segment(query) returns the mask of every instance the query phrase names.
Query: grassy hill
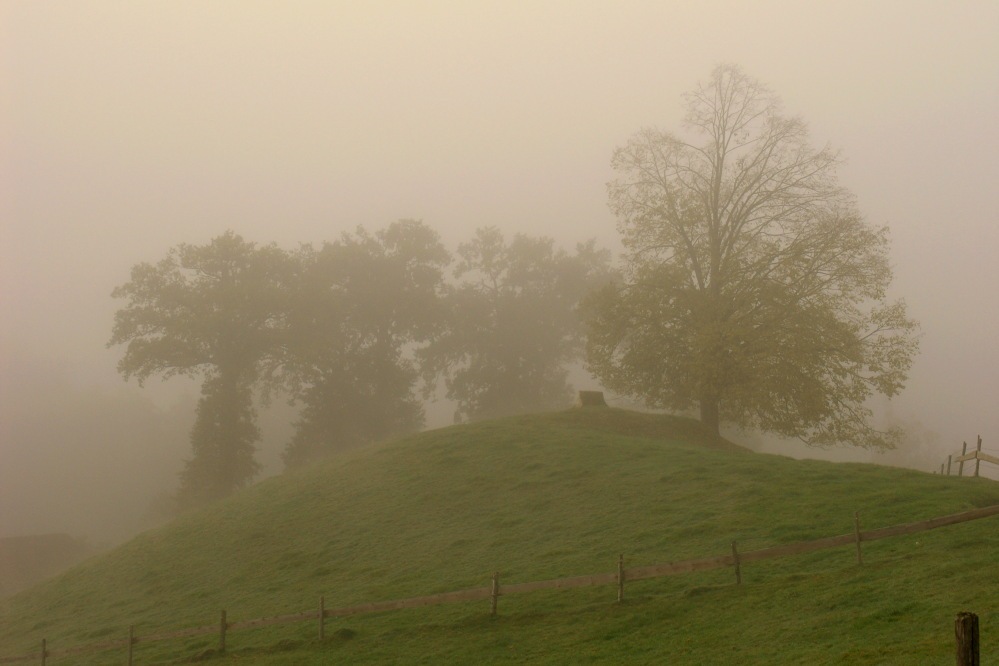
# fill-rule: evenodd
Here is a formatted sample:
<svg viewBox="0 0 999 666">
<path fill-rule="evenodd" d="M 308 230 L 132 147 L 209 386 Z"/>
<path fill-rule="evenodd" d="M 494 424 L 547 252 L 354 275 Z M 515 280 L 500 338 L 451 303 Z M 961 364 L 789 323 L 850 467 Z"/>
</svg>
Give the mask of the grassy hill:
<svg viewBox="0 0 999 666">
<path fill-rule="evenodd" d="M 743 550 L 850 532 L 857 509 L 867 529 L 999 503 L 999 482 L 938 476 L 872 465 L 837 464 L 754 454 L 707 434 L 690 420 L 599 407 L 444 428 L 336 458 L 327 463 L 260 483 L 227 501 L 150 532 L 0 605 L 0 656 L 33 652 L 45 637 L 52 648 L 125 637 L 130 623 L 140 635 L 215 623 L 223 607 L 232 621 L 310 610 L 324 594 L 328 608 L 488 585 L 493 570 L 509 583 L 615 570 L 619 552 L 629 567 L 726 553 L 735 539 Z M 229 653 L 211 663 L 269 664 L 390 663 L 953 664 L 953 618 L 966 609 L 981 617 L 983 664 L 999 660 L 999 516 L 915 535 L 864 544 L 865 565 L 857 567 L 851 547 L 745 566 L 740 587 L 729 569 L 631 583 L 619 605 L 612 586 L 501 597 L 498 617 L 491 618 L 487 601 L 327 620 L 327 640 L 319 643 L 312 622 L 229 634 Z M 171 663 L 209 654 L 217 639 L 203 636 L 136 646 L 136 663 Z M 118 651 L 49 663 L 123 663 Z"/>
</svg>

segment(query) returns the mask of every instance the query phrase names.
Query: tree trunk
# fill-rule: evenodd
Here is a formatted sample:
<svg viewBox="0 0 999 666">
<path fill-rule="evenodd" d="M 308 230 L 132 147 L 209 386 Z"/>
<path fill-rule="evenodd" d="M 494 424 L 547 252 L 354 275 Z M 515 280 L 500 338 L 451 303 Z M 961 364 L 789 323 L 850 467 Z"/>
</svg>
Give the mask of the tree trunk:
<svg viewBox="0 0 999 666">
<path fill-rule="evenodd" d="M 720 436 L 719 405 L 717 399 L 705 398 L 700 401 L 700 420 L 715 436 Z"/>
</svg>

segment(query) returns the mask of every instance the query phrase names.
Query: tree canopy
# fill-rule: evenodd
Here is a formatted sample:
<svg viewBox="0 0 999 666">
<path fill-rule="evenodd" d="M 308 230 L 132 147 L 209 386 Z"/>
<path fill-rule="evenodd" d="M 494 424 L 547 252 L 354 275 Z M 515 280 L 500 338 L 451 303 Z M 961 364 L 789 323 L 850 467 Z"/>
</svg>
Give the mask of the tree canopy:
<svg viewBox="0 0 999 666">
<path fill-rule="evenodd" d="M 110 345 L 126 344 L 118 369 L 125 378 L 182 375 L 204 380 L 191 437 L 193 455 L 181 473 L 180 500 L 190 503 L 216 499 L 246 484 L 259 471 L 253 453 L 260 436 L 253 404 L 254 388 L 287 393 L 302 408 L 284 458 L 289 466 L 302 463 L 325 453 L 420 428 L 424 410 L 413 392 L 419 375 L 415 351 L 443 325 L 442 273 L 450 258 L 435 232 L 420 222 L 404 219 L 372 235 L 361 228 L 317 249 L 309 245 L 289 253 L 273 245 L 258 247 L 230 231 L 203 246 L 178 245 L 159 264 L 140 263 L 132 269 L 130 281 L 114 290 L 113 297 L 127 300 L 116 314 Z"/>
<path fill-rule="evenodd" d="M 685 137 L 656 129 L 643 129 L 613 153 L 612 165 L 618 177 L 608 185 L 609 205 L 617 217 L 626 254 L 622 281 L 593 295 L 589 302 L 588 364 L 592 371 L 611 389 L 646 400 L 650 406 L 682 410 L 698 408 L 703 422 L 717 432 L 722 421 L 797 438 L 815 445 L 845 443 L 874 448 L 891 448 L 900 433 L 874 429 L 865 403 L 873 394 L 894 395 L 902 389 L 917 348 L 916 323 L 907 316 L 904 303 L 886 298 L 891 278 L 887 229 L 869 226 L 858 212 L 853 196 L 836 181 L 837 153 L 810 147 L 804 122 L 782 115 L 780 102 L 768 88 L 733 66 L 716 67 L 710 80 L 686 96 Z"/>
<path fill-rule="evenodd" d="M 421 372 L 431 387 L 441 375 L 461 418 L 484 418 L 568 404 L 567 364 L 579 358 L 583 345 L 577 305 L 598 276 L 606 275 L 609 256 L 590 243 L 579 246 L 574 256 L 555 248 L 552 240 L 517 236 L 508 244 L 496 229 L 483 229 L 459 248 L 455 284 L 446 285 L 444 273 L 453 260 L 434 231 L 419 221 L 401 220 L 373 234 L 359 228 L 317 248 L 307 244 L 294 252 L 247 242 L 231 231 L 202 246 L 180 244 L 157 264 L 141 263 L 132 268 L 131 279 L 112 292 L 126 304 L 117 312 L 109 346 L 126 345 L 118 369 L 125 378 L 182 375 L 202 379 L 202 393 L 190 435 L 193 454 L 181 474 L 181 502 L 196 503 L 221 497 L 246 484 L 259 470 L 253 453 L 260 436 L 253 404 L 257 389 L 267 398 L 279 393 L 301 408 L 284 456 L 287 466 L 305 463 L 324 454 L 421 428 L 425 413 L 416 391 Z"/>
<path fill-rule="evenodd" d="M 508 242 L 497 228 L 479 228 L 473 239 L 460 245 L 454 273 L 457 282 L 451 286 L 447 300 L 449 316 L 446 331 L 437 338 L 426 354 L 427 368 L 444 374 L 447 398 L 457 401 L 455 419 L 481 419 L 569 406 L 572 393 L 568 382 L 568 365 L 581 357 L 584 337 L 577 307 L 585 294 L 608 274 L 609 253 L 596 249 L 594 242 L 579 245 L 574 255 L 557 248 L 551 238 L 533 238 L 519 233 Z"/>
<path fill-rule="evenodd" d="M 135 376 L 141 383 L 152 375 L 202 377 L 204 381 L 191 438 L 193 453 L 182 474 L 181 497 L 194 502 L 221 497 L 246 484 L 259 470 L 252 453 L 260 436 L 254 422 L 251 388 L 261 375 L 272 370 L 283 335 L 283 291 L 291 268 L 286 254 L 273 245 L 258 247 L 230 231 L 203 246 L 184 244 L 175 247 L 157 264 L 141 263 L 132 268 L 130 281 L 116 288 L 111 295 L 127 302 L 116 314 L 109 346 L 127 345 L 117 368 L 126 379 Z"/>
<path fill-rule="evenodd" d="M 424 411 L 414 392 L 419 373 L 414 354 L 441 326 L 444 312 L 439 296 L 443 285 L 443 269 L 451 259 L 434 231 L 419 221 L 402 220 L 372 235 L 361 228 L 319 248 L 303 247 L 296 256 L 298 269 L 289 303 L 288 341 L 285 371 L 293 399 L 303 406 L 293 439 L 286 448 L 285 459 L 289 465 L 300 464 L 328 452 L 411 431 L 423 426 Z"/>
</svg>

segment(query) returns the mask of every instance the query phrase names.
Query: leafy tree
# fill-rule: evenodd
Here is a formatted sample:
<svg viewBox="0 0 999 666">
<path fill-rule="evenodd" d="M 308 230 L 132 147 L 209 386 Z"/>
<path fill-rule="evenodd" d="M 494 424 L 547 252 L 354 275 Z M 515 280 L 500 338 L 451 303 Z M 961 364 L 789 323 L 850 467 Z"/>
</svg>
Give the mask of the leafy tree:
<svg viewBox="0 0 999 666">
<path fill-rule="evenodd" d="M 230 231 L 203 246 L 178 245 L 158 264 L 141 263 L 132 268 L 130 281 L 116 288 L 111 295 L 128 302 L 116 313 L 110 345 L 126 344 L 125 352 L 117 367 L 125 379 L 135 376 L 141 384 L 152 375 L 202 377 L 204 381 L 191 438 L 193 454 L 182 473 L 181 496 L 192 503 L 222 497 L 246 484 L 259 470 L 252 453 L 260 435 L 254 423 L 251 388 L 262 375 L 272 372 L 283 337 L 284 286 L 291 268 L 286 253 L 273 246 L 258 247 Z"/>
<path fill-rule="evenodd" d="M 781 115 L 780 103 L 771 91 L 733 66 L 717 67 L 710 80 L 686 96 L 685 138 L 655 129 L 644 129 L 614 153 L 612 164 L 619 177 L 609 184 L 609 205 L 618 218 L 627 257 L 623 283 L 602 290 L 590 300 L 589 365 L 609 388 L 644 399 L 652 406 L 682 410 L 699 407 L 701 420 L 717 433 L 721 421 L 798 438 L 815 445 L 846 443 L 878 449 L 893 447 L 900 433 L 873 429 L 865 402 L 872 394 L 894 395 L 902 389 L 916 349 L 916 323 L 907 317 L 904 303 L 886 300 L 890 277 L 887 230 L 865 224 L 850 194 L 836 181 L 837 154 L 809 147 L 804 122 Z"/>
<path fill-rule="evenodd" d="M 373 235 L 361 229 L 319 249 L 304 246 L 297 257 L 299 270 L 291 300 L 286 371 L 294 400 L 302 405 L 301 417 L 284 456 L 289 466 L 303 463 L 327 452 L 418 429 L 423 423 L 423 407 L 412 392 L 419 376 L 415 360 L 415 348 L 432 336 L 443 316 L 440 294 L 444 270 L 450 258 L 435 232 L 418 221 L 402 220 Z"/>
<path fill-rule="evenodd" d="M 571 402 L 567 365 L 581 357 L 583 338 L 577 307 L 583 296 L 608 271 L 609 253 L 596 249 L 593 242 L 578 246 L 574 256 L 555 247 L 552 239 L 516 235 L 508 244 L 497 228 L 478 229 L 473 240 L 460 246 L 454 275 L 459 281 L 449 290 L 450 322 L 447 332 L 437 339 L 426 355 L 428 370 L 444 374 L 447 398 L 457 401 L 455 420 L 488 418 L 566 406 Z"/>
<path fill-rule="evenodd" d="M 260 467 L 254 458 L 255 445 L 260 439 L 260 431 L 256 424 L 256 413 L 253 407 L 251 386 L 241 382 L 233 375 L 219 372 L 205 379 L 202 388 L 202 396 L 197 405 L 195 422 L 190 435 L 193 457 L 187 461 L 181 473 L 181 504 L 196 504 L 220 498 L 243 486 L 257 474 Z"/>
</svg>

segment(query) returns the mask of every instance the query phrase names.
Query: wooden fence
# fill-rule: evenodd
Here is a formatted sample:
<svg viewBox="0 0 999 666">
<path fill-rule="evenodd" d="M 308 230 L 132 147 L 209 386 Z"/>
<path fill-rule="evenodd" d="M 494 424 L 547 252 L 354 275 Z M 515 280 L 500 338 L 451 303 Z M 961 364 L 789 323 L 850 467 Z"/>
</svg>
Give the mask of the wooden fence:
<svg viewBox="0 0 999 666">
<path fill-rule="evenodd" d="M 973 476 L 978 478 L 980 470 L 980 464 L 982 461 L 999 466 L 999 457 L 990 455 L 982 451 L 982 438 L 978 435 L 976 449 L 969 454 L 967 442 L 963 442 L 962 453 L 956 456 L 953 454 L 948 455 L 947 462 L 941 464 L 939 474 L 951 475 L 953 463 L 958 463 L 957 476 L 963 476 L 964 464 L 966 462 L 975 461 Z"/>
<path fill-rule="evenodd" d="M 731 553 L 683 561 L 625 568 L 623 555 L 619 556 L 616 571 L 564 578 L 501 585 L 499 573 L 494 573 L 488 585 L 479 587 L 412 598 L 366 603 L 338 608 L 325 608 L 325 597 L 320 597 L 317 608 L 299 613 L 233 622 L 229 621 L 225 609 L 221 611 L 218 621 L 203 626 L 156 634 L 137 635 L 131 626 L 121 639 L 52 650 L 44 638 L 38 652 L 13 657 L 0 657 L 0 664 L 35 661 L 45 665 L 49 659 L 119 649 L 126 655 L 128 665 L 133 663 L 133 649 L 135 644 L 213 634 L 218 635 L 218 651 L 225 652 L 228 632 L 309 621 L 316 623 L 319 639 L 325 638 L 325 620 L 361 614 L 489 599 L 491 613 L 496 615 L 499 597 L 550 589 L 565 589 L 615 584 L 618 602 L 624 599 L 625 583 L 666 576 L 733 567 L 736 584 L 741 583 L 741 567 L 748 563 L 792 556 L 848 545 L 855 545 L 857 563 L 862 565 L 861 543 L 921 532 L 942 527 L 999 515 L 999 505 L 986 507 L 911 523 L 901 524 L 870 530 L 862 531 L 858 512 L 854 514 L 854 529 L 851 533 L 743 552 L 739 552 L 737 542 L 731 542 Z"/>
</svg>

